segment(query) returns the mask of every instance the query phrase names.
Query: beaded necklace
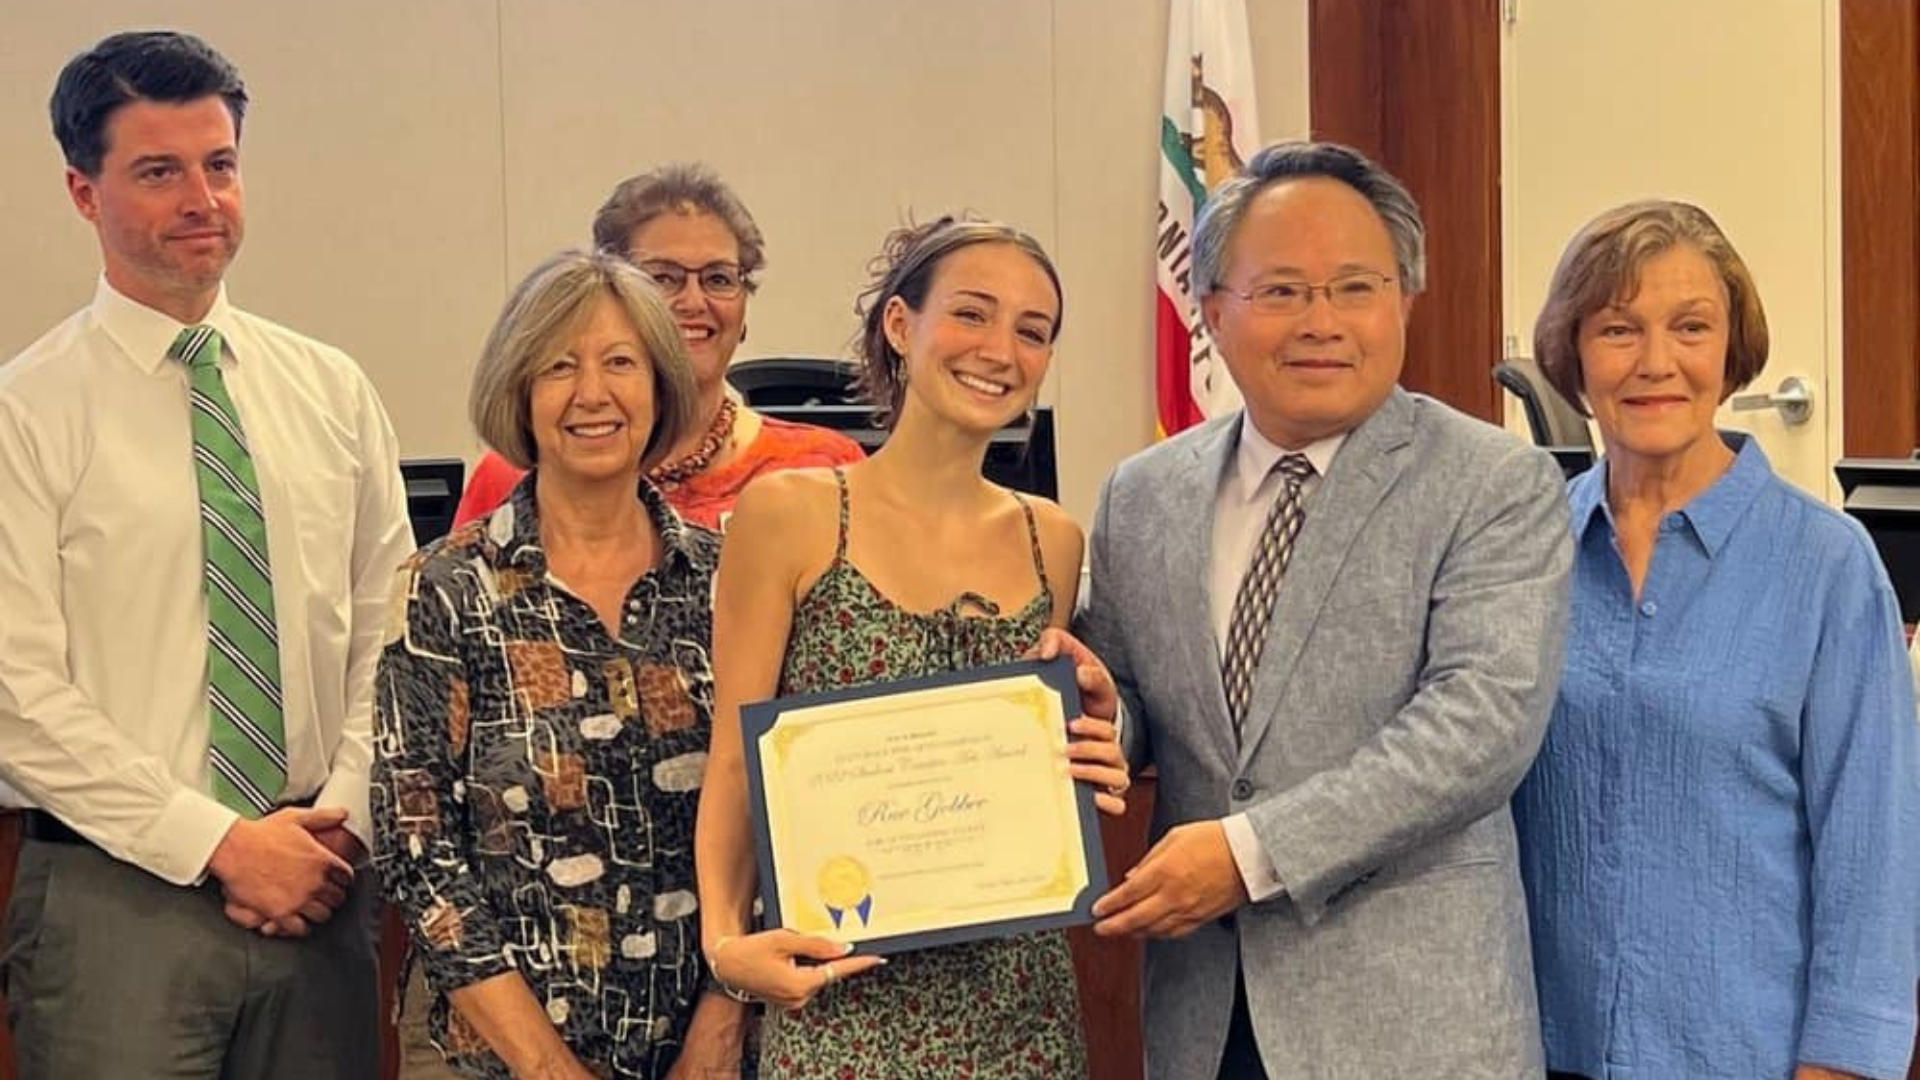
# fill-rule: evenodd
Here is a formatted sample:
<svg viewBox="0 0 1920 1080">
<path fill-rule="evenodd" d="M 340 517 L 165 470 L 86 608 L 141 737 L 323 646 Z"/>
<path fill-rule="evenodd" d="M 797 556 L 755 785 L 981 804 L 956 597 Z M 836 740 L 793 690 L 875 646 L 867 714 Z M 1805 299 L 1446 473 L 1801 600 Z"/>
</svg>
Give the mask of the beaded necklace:
<svg viewBox="0 0 1920 1080">
<path fill-rule="evenodd" d="M 656 466 L 648 471 L 648 477 L 657 486 L 670 486 L 682 483 L 708 468 L 713 458 L 731 438 L 737 414 L 736 405 L 732 399 L 723 397 L 720 407 L 710 427 L 694 450 L 679 458 Z"/>
</svg>

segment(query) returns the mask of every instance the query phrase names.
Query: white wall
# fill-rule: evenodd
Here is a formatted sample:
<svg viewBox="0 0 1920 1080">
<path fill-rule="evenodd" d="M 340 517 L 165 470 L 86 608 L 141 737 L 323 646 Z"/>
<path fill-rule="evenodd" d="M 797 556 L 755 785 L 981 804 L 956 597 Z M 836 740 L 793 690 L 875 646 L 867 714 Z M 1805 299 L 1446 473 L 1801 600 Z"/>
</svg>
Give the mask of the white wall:
<svg viewBox="0 0 1920 1080">
<path fill-rule="evenodd" d="M 840 354 L 854 327 L 850 304 L 881 234 L 904 218 L 964 206 L 1023 225 L 1050 247 L 1066 282 L 1065 332 L 1043 400 L 1058 406 L 1062 502 L 1084 521 L 1109 468 L 1152 439 L 1152 216 L 1167 0 L 978 0 L 962 7 L 922 0 L 717 0 L 681 6 L 614 0 L 344 0 L 308 5 L 210 0 L 11 0 L 0 64 L 0 242 L 10 254 L 0 315 L 0 357 L 9 356 L 90 296 L 99 261 L 91 229 L 68 206 L 44 104 L 65 59 L 113 30 L 164 24 L 198 32 L 240 65 L 254 100 L 243 142 L 250 215 L 248 244 L 230 278 L 236 303 L 349 349 L 379 385 L 408 454 L 476 454 L 463 412 L 470 364 L 508 286 L 550 250 L 586 241 L 590 215 L 618 179 L 669 159 L 706 159 L 738 188 L 767 234 L 771 264 L 751 308 L 742 355 Z M 1266 135 L 1307 130 L 1306 0 L 1247 0 Z"/>
<path fill-rule="evenodd" d="M 1541 1 L 1520 4 L 1518 23 L 1509 30 L 1504 87 L 1504 227 L 1506 324 L 1521 354 L 1531 355 L 1532 327 L 1562 249 L 1577 229 L 1604 209 L 1634 199 L 1660 197 L 1690 200 L 1713 215 L 1747 263 L 1764 304 L 1772 339 L 1771 361 L 1747 393 L 1773 391 L 1788 375 L 1806 378 L 1817 386 L 1814 416 L 1804 425 L 1788 425 L 1775 411 L 1719 411 L 1719 426 L 1754 433 L 1779 473 L 1819 497 L 1838 498 L 1830 465 L 1841 455 L 1840 363 L 1839 44 L 1837 0 L 1747 0 L 1734 20 L 1721 0 L 1607 0 L 1606 4 Z"/>
</svg>

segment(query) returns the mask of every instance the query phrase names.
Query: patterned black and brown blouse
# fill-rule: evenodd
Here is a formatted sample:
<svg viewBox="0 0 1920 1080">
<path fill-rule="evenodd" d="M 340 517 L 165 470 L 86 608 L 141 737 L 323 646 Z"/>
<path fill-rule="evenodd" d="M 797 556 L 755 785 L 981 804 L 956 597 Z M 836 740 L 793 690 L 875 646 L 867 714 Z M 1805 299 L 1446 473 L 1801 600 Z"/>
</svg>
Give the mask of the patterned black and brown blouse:
<svg viewBox="0 0 1920 1080">
<path fill-rule="evenodd" d="M 401 909 L 435 995 L 428 1028 L 450 1063 L 470 1077 L 507 1078 L 508 1070 L 447 1002 L 447 992 L 512 969 L 521 973 L 574 1053 L 599 1074 L 621 1078 L 663 1077 L 681 1046 L 703 983 L 693 852 L 695 814 L 712 726 L 711 593 L 719 537 L 685 523 L 643 482 L 640 495 L 663 540 L 660 563 L 631 587 L 619 635 L 611 637 L 593 609 L 549 573 L 534 500 L 537 471 L 521 483 L 505 506 L 420 551 L 402 571 L 378 678 L 372 805 L 378 869 L 387 898 Z"/>
</svg>

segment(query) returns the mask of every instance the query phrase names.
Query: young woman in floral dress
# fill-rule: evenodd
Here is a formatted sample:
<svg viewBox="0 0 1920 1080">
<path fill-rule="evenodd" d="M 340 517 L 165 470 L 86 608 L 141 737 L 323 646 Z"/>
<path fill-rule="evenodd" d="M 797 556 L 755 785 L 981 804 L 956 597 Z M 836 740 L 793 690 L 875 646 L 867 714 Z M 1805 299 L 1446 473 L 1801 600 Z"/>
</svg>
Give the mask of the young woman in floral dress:
<svg viewBox="0 0 1920 1080">
<path fill-rule="evenodd" d="M 1058 276 L 1034 240 L 1005 225 L 945 218 L 891 235 L 861 305 L 863 378 L 869 395 L 893 423 L 890 438 L 870 460 L 844 468 L 789 471 L 755 482 L 739 501 L 723 552 L 715 609 L 716 727 L 699 817 L 697 851 L 707 957 L 717 980 L 785 1008 L 770 1010 L 760 1067 L 766 1080 L 1076 1077 L 1086 1072 L 1072 963 L 1063 933 L 1049 932 L 921 950 L 888 958 L 849 955 L 845 945 L 780 929 L 750 934 L 755 878 L 738 707 L 744 702 L 971 668 L 1020 658 L 1072 615 L 1083 546 L 1081 530 L 1057 505 L 994 485 L 980 471 L 991 435 L 1030 408 L 1048 367 L 1062 312 Z M 1072 772 L 1102 788 L 1101 809 L 1116 814 L 1128 780 L 1111 721 L 1087 717 L 1073 722 Z"/>
</svg>

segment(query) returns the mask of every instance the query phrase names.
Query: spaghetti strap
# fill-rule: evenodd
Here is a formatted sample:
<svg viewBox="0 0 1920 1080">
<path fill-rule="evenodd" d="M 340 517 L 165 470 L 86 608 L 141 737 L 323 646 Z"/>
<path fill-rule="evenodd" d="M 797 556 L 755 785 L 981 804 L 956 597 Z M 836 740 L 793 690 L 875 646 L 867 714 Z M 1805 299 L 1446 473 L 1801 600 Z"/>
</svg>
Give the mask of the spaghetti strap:
<svg viewBox="0 0 1920 1080">
<path fill-rule="evenodd" d="M 1040 587 L 1044 591 L 1050 588 L 1047 577 L 1043 552 L 1038 530 L 1036 517 L 1029 502 L 1018 492 L 1010 492 L 1019 503 L 1024 515 L 1029 536 L 1032 558 Z"/>
<path fill-rule="evenodd" d="M 850 501 L 847 481 L 842 468 L 837 466 L 832 469 L 838 488 L 839 516 L 839 529 L 835 557 L 836 562 L 844 561 L 847 555 L 850 514 Z"/>
<path fill-rule="evenodd" d="M 1070 949 L 1059 930 L 901 952 L 882 973 L 863 976 L 857 992 L 824 993 L 799 1011 L 771 1010 L 763 1028 L 762 1053 L 784 1080 L 836 1080 L 840 1077 L 951 1076 L 955 1060 L 977 1061 L 976 1080 L 1030 1080 L 1037 1077 L 1088 1077 Z M 1043 589 L 1017 611 L 1003 614 L 975 592 L 963 592 L 934 610 L 904 608 L 876 587 L 853 562 L 842 560 L 824 572 L 795 604 L 780 669 L 780 695 L 832 692 L 885 681 L 934 676 L 1013 661 L 1035 645 L 1053 618 L 1053 594 Z M 992 531 L 983 537 L 977 520 L 967 532 L 975 540 L 990 540 L 999 587 L 1010 593 L 1008 550 L 1003 504 L 996 509 L 997 492 L 982 501 Z M 949 583 L 962 586 L 982 568 L 958 568 Z M 921 1008 L 924 1002 L 938 999 L 943 1009 Z M 871 1033 L 884 1030 L 897 1037 L 881 1040 Z M 911 579 L 928 586 L 930 574 Z"/>
</svg>

